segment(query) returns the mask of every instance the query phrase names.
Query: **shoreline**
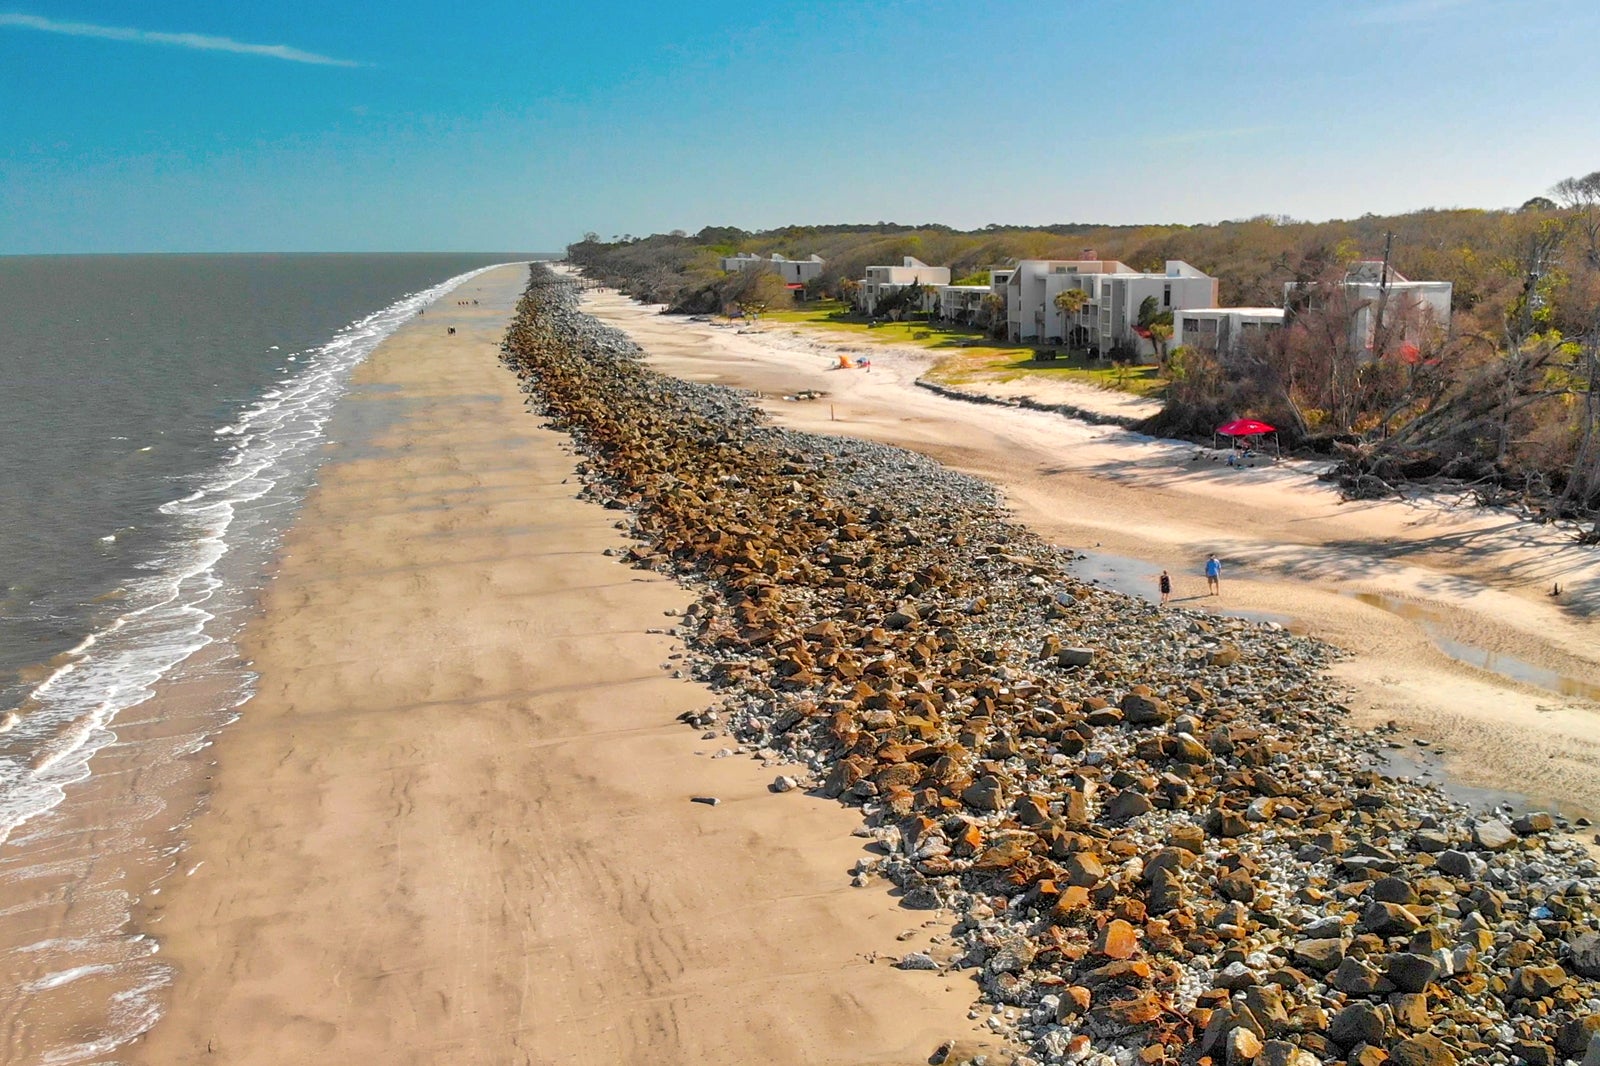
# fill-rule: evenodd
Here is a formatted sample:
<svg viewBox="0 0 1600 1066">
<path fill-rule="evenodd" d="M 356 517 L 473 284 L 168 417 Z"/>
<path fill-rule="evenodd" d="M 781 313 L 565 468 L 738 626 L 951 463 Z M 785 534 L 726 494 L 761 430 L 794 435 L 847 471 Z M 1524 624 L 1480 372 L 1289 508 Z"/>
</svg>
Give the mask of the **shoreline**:
<svg viewBox="0 0 1600 1066">
<path fill-rule="evenodd" d="M 329 458 L 285 542 L 262 614 L 242 638 L 258 674 L 257 695 L 215 743 L 216 781 L 185 856 L 190 871 L 146 911 L 177 974 L 167 1015 L 124 1057 L 153 1066 L 189 1062 L 611 1062 L 657 1056 L 666 1061 L 915 1062 L 961 1031 L 974 994 L 961 982 L 924 980 L 870 962 L 913 923 L 881 892 L 851 888 L 845 871 L 863 854 L 846 810 L 766 789 L 776 771 L 746 759 L 721 759 L 676 717 L 711 702 L 703 686 L 667 676 L 677 645 L 659 627 L 693 597 L 674 582 L 625 567 L 615 513 L 578 497 L 571 446 L 524 409 L 515 378 L 497 358 L 501 327 L 527 276 L 522 267 L 467 283 L 483 306 L 458 310 L 451 294 L 385 341 L 356 374 L 363 402 L 387 407 L 374 437 Z M 722 798 L 716 807 L 689 802 L 702 793 Z"/>
<path fill-rule="evenodd" d="M 1209 549 L 1224 557 L 1224 598 L 1233 610 L 1303 620 L 1312 633 L 1352 653 L 1332 674 L 1349 688 L 1353 723 L 1370 728 L 1394 721 L 1403 740 L 1426 739 L 1453 779 L 1474 788 L 1517 793 L 1577 815 L 1600 812 L 1600 705 L 1463 664 L 1440 650 L 1434 635 L 1564 676 L 1600 678 L 1600 659 L 1592 651 L 1598 618 L 1551 606 L 1542 589 L 1557 579 L 1581 609 L 1600 596 L 1600 556 L 1515 519 L 1422 503 L 1346 502 L 1295 464 L 1229 472 L 1219 464 L 1192 465 L 1195 448 L 1028 410 L 990 407 L 936 396 L 914 383 L 930 360 L 926 353 L 874 346 L 871 372 L 830 370 L 845 345 L 785 327 L 739 332 L 663 315 L 608 290 L 586 291 L 582 309 L 627 332 L 663 373 L 751 389 L 778 424 L 822 433 L 852 435 L 912 449 L 998 486 L 1021 522 L 1053 542 L 1172 568 L 1180 600 L 1204 585 L 1180 560 L 1197 569 Z M 1438 634 L 1361 598 L 1362 594 L 1435 609 L 1445 621 Z M 809 389 L 825 394 L 812 402 L 782 399 Z"/>
<path fill-rule="evenodd" d="M 172 553 L 150 571 L 142 599 L 121 599 L 117 616 L 38 669 L 34 689 L 8 724 L 0 749 L 31 776 L 16 781 L 7 815 L 21 821 L 1 828 L 0 878 L 8 887 L 0 915 L 9 978 L 0 994 L 0 1015 L 7 1017 L 0 1059 L 30 1062 L 100 1061 L 143 1033 L 159 1015 L 172 977 L 153 924 L 145 924 L 146 906 L 185 874 L 184 843 L 214 779 L 211 746 L 248 698 L 252 674 L 235 641 L 239 626 L 254 615 L 259 583 L 266 580 L 282 510 L 295 507 L 317 464 L 320 420 L 333 410 L 347 373 L 381 337 L 414 315 L 417 304 L 463 280 L 458 276 L 364 311 L 323 342 L 294 355 L 307 360 L 260 396 L 232 413 L 214 435 L 242 437 L 228 461 L 190 476 L 192 491 L 163 505 L 196 540 L 175 537 Z"/>
</svg>

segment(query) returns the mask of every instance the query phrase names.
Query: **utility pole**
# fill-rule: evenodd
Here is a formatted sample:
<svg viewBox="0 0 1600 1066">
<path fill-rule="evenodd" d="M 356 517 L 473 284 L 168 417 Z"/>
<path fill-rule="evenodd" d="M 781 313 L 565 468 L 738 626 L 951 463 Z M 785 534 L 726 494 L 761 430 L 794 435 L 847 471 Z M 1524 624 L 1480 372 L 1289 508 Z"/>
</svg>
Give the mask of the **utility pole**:
<svg viewBox="0 0 1600 1066">
<path fill-rule="evenodd" d="M 1385 327 L 1384 322 L 1388 293 L 1390 265 L 1394 233 L 1386 230 L 1384 253 L 1380 272 L 1379 289 L 1376 316 L 1370 336 L 1370 346 L 1373 358 L 1381 357 L 1386 346 Z"/>
</svg>

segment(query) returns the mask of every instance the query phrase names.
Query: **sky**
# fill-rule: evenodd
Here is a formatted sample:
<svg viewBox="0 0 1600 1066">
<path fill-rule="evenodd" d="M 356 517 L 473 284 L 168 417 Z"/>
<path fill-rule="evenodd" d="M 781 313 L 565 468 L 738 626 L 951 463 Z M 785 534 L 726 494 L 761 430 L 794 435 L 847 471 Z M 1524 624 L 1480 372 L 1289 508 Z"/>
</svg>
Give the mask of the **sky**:
<svg viewBox="0 0 1600 1066">
<path fill-rule="evenodd" d="M 591 230 L 605 237 L 685 229 L 889 221 L 973 228 L 991 224 L 1211 222 L 1266 214 L 1316 220 L 1435 207 L 1514 207 L 1563 178 L 1600 169 L 1600 66 L 1592 60 L 1600 13 L 1595 0 L 1311 0 L 1203 3 L 1180 0 L 816 0 L 781 4 L 488 0 L 457 6 L 425 2 L 281 4 L 0 0 L 0 253 L 243 251 L 555 251 Z"/>
</svg>

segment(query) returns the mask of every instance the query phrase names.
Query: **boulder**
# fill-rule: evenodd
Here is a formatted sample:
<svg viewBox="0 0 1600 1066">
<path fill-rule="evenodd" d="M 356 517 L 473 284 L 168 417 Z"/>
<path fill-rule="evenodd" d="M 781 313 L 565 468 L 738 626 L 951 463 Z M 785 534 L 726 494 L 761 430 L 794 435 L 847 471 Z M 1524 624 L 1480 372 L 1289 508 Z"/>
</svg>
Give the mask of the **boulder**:
<svg viewBox="0 0 1600 1066">
<path fill-rule="evenodd" d="M 1241 653 L 1239 648 L 1232 644 L 1224 644 L 1207 652 L 1207 661 L 1209 665 L 1223 667 L 1231 666 L 1238 662 Z"/>
<path fill-rule="evenodd" d="M 1327 983 L 1335 989 L 1349 995 L 1364 997 L 1372 995 L 1379 990 L 1379 985 L 1383 978 L 1382 974 L 1362 960 L 1352 957 L 1345 957 L 1329 977 Z"/>
<path fill-rule="evenodd" d="M 1569 978 L 1565 970 L 1559 965 L 1539 966 L 1522 966 L 1514 972 L 1510 987 L 1513 995 L 1531 999 L 1541 998 L 1550 994 L 1567 982 Z"/>
<path fill-rule="evenodd" d="M 976 780 L 962 792 L 961 799 L 969 806 L 977 810 L 992 811 L 999 811 L 1005 808 L 1005 792 L 1003 784 L 999 778 L 993 775 L 984 775 Z"/>
<path fill-rule="evenodd" d="M 1096 653 L 1091 649 L 1085 648 L 1064 648 L 1056 653 L 1056 660 L 1059 666 L 1070 668 L 1086 666 L 1092 664 Z"/>
<path fill-rule="evenodd" d="M 1417 852 L 1429 854 L 1436 854 L 1447 850 L 1451 847 L 1452 839 L 1447 833 L 1437 830 L 1425 830 L 1417 831 L 1413 839 L 1413 847 Z"/>
<path fill-rule="evenodd" d="M 1471 833 L 1474 844 L 1481 850 L 1496 852 L 1506 850 L 1516 843 L 1517 837 L 1508 826 L 1494 819 L 1484 819 L 1473 823 Z"/>
<path fill-rule="evenodd" d="M 1295 963 L 1318 973 L 1327 973 L 1339 966 L 1344 957 L 1344 940 L 1337 938 L 1306 939 L 1298 942 L 1291 948 Z"/>
<path fill-rule="evenodd" d="M 1386 1042 L 1386 1027 L 1383 1017 L 1374 1005 L 1365 1001 L 1357 1001 L 1340 1010 L 1331 1020 L 1328 1033 L 1330 1039 L 1340 1047 L 1349 1050 L 1360 1044 L 1383 1046 Z"/>
<path fill-rule="evenodd" d="M 1182 907 L 1184 903 L 1184 891 L 1181 877 L 1175 869 L 1167 867 L 1160 867 L 1151 876 L 1149 889 L 1146 902 L 1150 913 L 1156 915 L 1169 913 Z"/>
<path fill-rule="evenodd" d="M 1467 878 L 1474 876 L 1475 860 L 1466 853 L 1455 849 L 1450 849 L 1439 853 L 1435 861 L 1435 867 L 1442 873 L 1452 877 Z"/>
<path fill-rule="evenodd" d="M 1600 1035 L 1600 1014 L 1591 1014 L 1586 1016 L 1570 1019 L 1557 1030 L 1555 1041 L 1556 1049 L 1564 1059 L 1575 1059 L 1584 1054 L 1591 1041 Z"/>
<path fill-rule="evenodd" d="M 1371 891 L 1375 900 L 1403 905 L 1418 903 L 1417 893 L 1409 881 L 1397 876 L 1387 876 L 1373 883 Z"/>
<path fill-rule="evenodd" d="M 1386 976 L 1401 993 L 1421 993 L 1440 976 L 1441 968 L 1439 961 L 1434 956 L 1404 952 L 1391 955 L 1386 966 Z"/>
<path fill-rule="evenodd" d="M 1202 827 L 1189 823 L 1172 826 L 1168 833 L 1167 840 L 1167 845 L 1198 855 L 1205 847 L 1205 834 Z"/>
<path fill-rule="evenodd" d="M 1580 976 L 1593 979 L 1600 979 L 1600 934 L 1591 933 L 1580 936 L 1571 941 L 1571 967 Z"/>
<path fill-rule="evenodd" d="M 1134 929 L 1129 923 L 1120 919 L 1113 919 L 1103 928 L 1094 946 L 1094 951 L 1103 956 L 1114 959 L 1127 959 L 1137 951 L 1138 944 Z"/>
<path fill-rule="evenodd" d="M 1228 1034 L 1226 1045 L 1226 1066 L 1248 1066 L 1256 1061 L 1263 1047 L 1263 1041 L 1249 1029 L 1242 1026 L 1234 1029 Z"/>
<path fill-rule="evenodd" d="M 1085 852 L 1071 855 L 1062 866 L 1069 884 L 1086 888 L 1095 888 L 1105 877 L 1105 870 L 1099 859 L 1092 853 Z"/>
<path fill-rule="evenodd" d="M 896 610 L 885 617 L 883 623 L 886 628 L 894 630 L 903 630 L 921 619 L 918 609 L 912 604 L 903 604 Z"/>
<path fill-rule="evenodd" d="M 939 969 L 937 962 L 927 953 L 918 952 L 904 955 L 894 963 L 895 968 L 906 970 L 918 970 L 935 971 Z"/>
<path fill-rule="evenodd" d="M 1148 696 L 1136 693 L 1129 693 L 1120 701 L 1120 708 L 1126 721 L 1132 725 L 1162 725 L 1171 721 L 1176 715 L 1165 701 L 1153 696 Z"/>
<path fill-rule="evenodd" d="M 1388 996 L 1388 1003 L 1396 1024 L 1399 1028 L 1420 1031 L 1428 1029 L 1431 1024 L 1431 1018 L 1428 1006 L 1428 1000 L 1426 994 L 1401 992 Z"/>
<path fill-rule="evenodd" d="M 1437 1037 L 1427 1034 L 1423 1034 L 1403 1039 L 1389 1049 L 1389 1062 L 1397 1066 L 1458 1066 L 1458 1060 L 1452 1051 Z"/>
<path fill-rule="evenodd" d="M 1529 812 L 1515 819 L 1512 824 L 1513 830 L 1518 834 L 1524 836 L 1550 832 L 1554 827 L 1554 821 L 1551 815 L 1545 812 Z"/>
<path fill-rule="evenodd" d="M 1374 900 L 1363 913 L 1358 926 L 1360 930 L 1384 937 L 1411 936 L 1422 928 L 1422 923 L 1416 916 L 1399 904 Z"/>
<path fill-rule="evenodd" d="M 1153 810 L 1153 804 L 1148 797 L 1127 787 L 1118 793 L 1105 807 L 1105 815 L 1108 820 L 1116 822 L 1125 821 Z"/>
<path fill-rule="evenodd" d="M 1287 1041 L 1279 1040 L 1269 1040 L 1264 1043 L 1261 1052 L 1255 1060 L 1255 1066 L 1320 1066 L 1320 1060 L 1310 1053 Z"/>
<path fill-rule="evenodd" d="M 1133 996 L 1094 1007 L 1090 1013 L 1090 1022 L 1113 1032 L 1133 1029 L 1148 1025 L 1160 1017 L 1163 1009 L 1160 997 L 1154 992 L 1144 991 Z"/>
<path fill-rule="evenodd" d="M 985 964 L 987 970 L 992 973 L 1021 973 L 1031 965 L 1036 955 L 1036 949 L 1031 941 L 1025 937 L 1017 936 L 1008 938 L 1000 943 Z"/>
</svg>

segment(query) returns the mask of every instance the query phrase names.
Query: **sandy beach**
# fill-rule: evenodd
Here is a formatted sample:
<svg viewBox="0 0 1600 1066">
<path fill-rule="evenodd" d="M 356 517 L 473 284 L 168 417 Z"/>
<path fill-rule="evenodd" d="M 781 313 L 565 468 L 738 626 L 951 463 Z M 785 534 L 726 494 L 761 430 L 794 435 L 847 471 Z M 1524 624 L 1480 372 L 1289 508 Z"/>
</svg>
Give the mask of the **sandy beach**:
<svg viewBox="0 0 1600 1066">
<path fill-rule="evenodd" d="M 1140 563 L 1150 568 L 1145 595 L 1153 597 L 1159 568 L 1174 573 L 1176 604 L 1281 620 L 1352 653 L 1334 672 L 1348 687 L 1355 721 L 1372 726 L 1394 720 L 1407 742 L 1397 756 L 1416 760 L 1424 779 L 1448 778 L 1473 788 L 1517 795 L 1576 814 L 1600 809 L 1600 658 L 1594 651 L 1600 591 L 1600 562 L 1559 530 L 1436 500 L 1344 502 L 1302 462 L 1232 470 L 1188 444 L 1160 441 L 1047 413 L 980 405 L 939 397 L 913 384 L 932 359 L 926 352 L 773 326 L 745 330 L 661 314 L 607 290 L 587 292 L 583 309 L 627 331 L 664 373 L 754 390 L 783 426 L 861 437 L 910 448 L 1000 486 L 1020 521 L 1057 543 Z M 1061 382 L 1036 387 L 1040 401 L 1092 406 L 1094 390 Z M 1222 597 L 1208 599 L 1200 567 L 1212 550 L 1223 560 Z M 871 371 L 834 369 L 840 353 L 871 355 Z M 789 399 L 805 389 L 825 394 L 809 402 Z M 1564 590 L 1558 600 L 1545 595 L 1555 582 Z"/>
<path fill-rule="evenodd" d="M 167 1015 L 124 1058 L 143 1063 L 598 1063 L 639 1062 L 912 1063 L 975 1026 L 965 1017 L 976 990 L 961 976 L 896 971 L 873 957 L 926 944 L 925 916 L 897 909 L 884 888 L 850 888 L 849 867 L 864 854 L 854 813 L 828 802 L 766 788 L 780 770 L 716 752 L 675 717 L 711 703 L 707 689 L 673 677 L 675 642 L 660 631 L 692 598 L 678 585 L 601 553 L 626 547 L 612 511 L 581 500 L 565 437 L 542 428 L 497 357 L 501 333 L 527 273 L 513 266 L 475 278 L 386 341 L 362 368 L 331 438 L 332 455 L 291 534 L 246 647 L 260 677 L 259 694 L 215 744 L 215 786 L 193 828 L 186 877 L 150 902 L 144 917 L 177 974 Z"/>
</svg>

